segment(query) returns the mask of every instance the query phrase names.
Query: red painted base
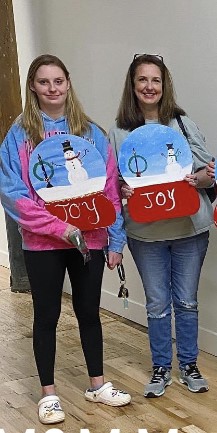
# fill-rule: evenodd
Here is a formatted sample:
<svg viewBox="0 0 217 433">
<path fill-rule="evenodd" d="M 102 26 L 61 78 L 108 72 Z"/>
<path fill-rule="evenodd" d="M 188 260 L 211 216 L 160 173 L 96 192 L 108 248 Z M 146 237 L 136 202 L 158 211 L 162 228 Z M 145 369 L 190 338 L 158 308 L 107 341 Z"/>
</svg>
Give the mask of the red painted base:
<svg viewBox="0 0 217 433">
<path fill-rule="evenodd" d="M 128 207 L 129 213 L 132 219 L 137 222 L 149 222 L 192 215 L 196 213 L 199 209 L 200 204 L 199 195 L 197 191 L 194 187 L 190 186 L 188 182 L 184 181 L 176 181 L 178 182 L 173 182 L 161 184 L 145 186 L 134 189 L 134 194 L 128 201 Z"/>
<path fill-rule="evenodd" d="M 46 203 L 45 206 L 48 211 L 62 220 L 76 226 L 81 230 L 86 231 L 109 226 L 115 222 L 116 217 L 116 213 L 113 205 L 111 201 L 100 192 L 97 192 L 86 196 Z"/>
<path fill-rule="evenodd" d="M 216 228 L 217 226 L 217 204 L 214 209 L 214 221 Z"/>
</svg>

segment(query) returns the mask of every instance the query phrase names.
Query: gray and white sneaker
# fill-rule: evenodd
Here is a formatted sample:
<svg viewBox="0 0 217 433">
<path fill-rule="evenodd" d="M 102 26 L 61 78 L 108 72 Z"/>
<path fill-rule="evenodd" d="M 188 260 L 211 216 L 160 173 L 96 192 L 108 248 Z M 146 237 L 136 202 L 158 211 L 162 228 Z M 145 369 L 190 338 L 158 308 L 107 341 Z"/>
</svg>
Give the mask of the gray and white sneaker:
<svg viewBox="0 0 217 433">
<path fill-rule="evenodd" d="M 165 387 L 171 384 L 172 380 L 170 371 L 163 367 L 155 367 L 153 370 L 153 374 L 151 379 L 149 383 L 145 386 L 144 395 L 144 396 L 148 398 L 152 398 L 159 397 L 163 395 L 165 391 Z"/>
<path fill-rule="evenodd" d="M 186 364 L 185 368 L 180 371 L 180 383 L 184 384 L 188 386 L 189 391 L 197 393 L 202 393 L 208 391 L 209 389 L 208 383 L 206 379 L 204 379 L 199 370 L 195 362 L 191 364 L 187 365 Z"/>
</svg>

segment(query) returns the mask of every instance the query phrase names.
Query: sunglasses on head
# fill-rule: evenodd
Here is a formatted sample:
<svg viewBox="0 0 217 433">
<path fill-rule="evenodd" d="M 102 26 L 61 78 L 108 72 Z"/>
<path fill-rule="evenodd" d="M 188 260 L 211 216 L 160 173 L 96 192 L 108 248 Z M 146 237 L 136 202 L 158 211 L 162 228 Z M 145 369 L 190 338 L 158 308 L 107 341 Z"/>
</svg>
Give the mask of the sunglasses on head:
<svg viewBox="0 0 217 433">
<path fill-rule="evenodd" d="M 156 58 L 162 62 L 163 64 L 163 57 L 161 55 L 155 54 L 148 54 L 142 53 L 144 54 L 134 54 L 133 61 L 134 61 L 138 58 L 142 56 L 147 57 L 151 57 L 149 58 L 153 57 Z"/>
</svg>

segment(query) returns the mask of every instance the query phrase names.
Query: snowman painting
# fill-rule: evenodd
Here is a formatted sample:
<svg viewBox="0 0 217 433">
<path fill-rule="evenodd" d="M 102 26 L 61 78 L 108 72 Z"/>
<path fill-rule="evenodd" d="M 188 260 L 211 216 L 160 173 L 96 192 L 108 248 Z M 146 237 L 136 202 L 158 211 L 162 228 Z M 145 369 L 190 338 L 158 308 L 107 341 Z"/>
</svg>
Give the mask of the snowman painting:
<svg viewBox="0 0 217 433">
<path fill-rule="evenodd" d="M 70 142 L 71 141 L 67 140 L 63 143 L 62 143 L 65 161 L 65 166 L 68 172 L 68 179 L 70 184 L 72 184 L 75 182 L 85 181 L 88 180 L 88 174 L 86 170 L 82 167 L 82 162 L 79 151 L 76 156 L 73 147 L 72 148 Z"/>
<path fill-rule="evenodd" d="M 170 177 L 168 178 L 172 178 L 175 176 L 176 181 L 177 179 L 177 175 L 181 174 L 180 175 L 180 179 L 181 179 L 181 175 L 182 169 L 181 165 L 177 162 L 177 158 L 181 152 L 177 148 L 176 153 L 173 146 L 173 143 L 168 143 L 167 145 L 166 143 L 167 149 L 167 157 L 166 155 L 167 164 L 165 168 L 165 173 Z M 165 156 L 163 153 L 162 156 Z"/>
</svg>

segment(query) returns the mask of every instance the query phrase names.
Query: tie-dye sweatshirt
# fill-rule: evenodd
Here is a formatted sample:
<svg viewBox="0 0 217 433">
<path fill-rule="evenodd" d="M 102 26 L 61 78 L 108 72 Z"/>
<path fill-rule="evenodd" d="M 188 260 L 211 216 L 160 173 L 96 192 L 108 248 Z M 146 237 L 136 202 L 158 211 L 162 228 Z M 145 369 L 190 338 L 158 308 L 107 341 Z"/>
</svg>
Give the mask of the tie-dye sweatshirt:
<svg viewBox="0 0 217 433">
<path fill-rule="evenodd" d="M 0 157 L 1 161 L 0 172 L 0 190 L 1 202 L 6 212 L 18 223 L 22 237 L 22 243 L 23 249 L 35 251 L 61 249 L 67 249 L 73 247 L 65 239 L 66 235 L 70 228 L 69 224 L 52 215 L 45 209 L 44 202 L 35 191 L 32 186 L 29 177 L 29 160 L 32 150 L 30 143 L 24 130 L 17 121 L 12 126 L 5 138 L 0 148 Z M 83 232 L 87 244 L 90 249 L 100 249 L 108 244 L 110 251 L 121 252 L 126 242 L 126 238 L 125 231 L 123 227 L 123 218 L 121 214 L 121 203 L 119 195 L 118 176 L 116 164 L 111 147 L 107 139 L 99 128 L 94 124 L 90 124 L 90 131 L 83 138 L 87 139 L 100 152 L 106 165 L 107 178 L 104 193 L 112 202 L 116 211 L 116 220 L 110 227 L 97 229 L 91 231 Z M 45 139 L 56 134 L 63 134 L 69 132 L 67 122 L 65 117 L 54 120 L 42 113 L 45 130 Z"/>
</svg>

